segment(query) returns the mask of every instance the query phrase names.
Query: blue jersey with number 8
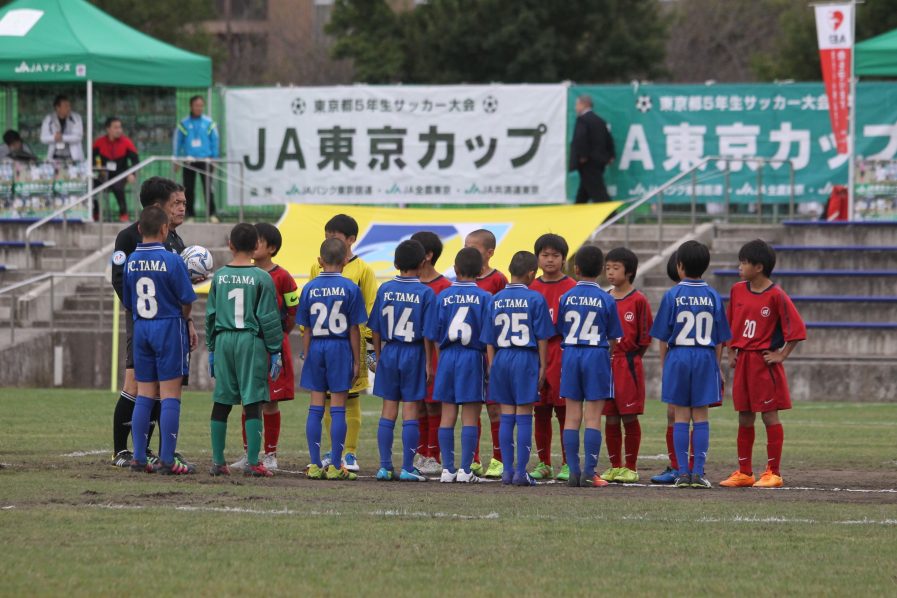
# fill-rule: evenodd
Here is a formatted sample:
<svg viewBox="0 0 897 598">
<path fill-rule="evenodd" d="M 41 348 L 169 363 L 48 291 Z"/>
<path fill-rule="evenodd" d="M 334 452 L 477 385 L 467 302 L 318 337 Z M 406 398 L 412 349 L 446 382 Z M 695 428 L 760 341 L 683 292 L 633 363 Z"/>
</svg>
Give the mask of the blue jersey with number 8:
<svg viewBox="0 0 897 598">
<path fill-rule="evenodd" d="M 651 330 L 651 336 L 669 344 L 670 348 L 713 348 L 732 339 L 721 296 L 703 280 L 686 279 L 667 291 L 662 300 Z"/>
</svg>

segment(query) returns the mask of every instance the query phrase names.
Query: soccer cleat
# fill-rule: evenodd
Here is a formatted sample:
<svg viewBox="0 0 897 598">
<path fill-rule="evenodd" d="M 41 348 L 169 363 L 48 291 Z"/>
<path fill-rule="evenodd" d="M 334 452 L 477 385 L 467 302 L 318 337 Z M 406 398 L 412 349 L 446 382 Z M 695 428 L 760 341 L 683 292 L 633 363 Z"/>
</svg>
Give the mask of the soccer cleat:
<svg viewBox="0 0 897 598">
<path fill-rule="evenodd" d="M 189 468 L 190 467 L 196 468 L 195 464 L 185 459 L 181 453 L 176 451 L 174 454 L 174 458 L 181 463 Z"/>
<path fill-rule="evenodd" d="M 549 479 L 553 477 L 553 470 L 551 466 L 544 463 L 545 462 L 540 462 L 533 470 L 530 475 L 533 479 L 538 480 Z"/>
<path fill-rule="evenodd" d="M 243 470 L 249 465 L 247 456 L 244 452 L 240 459 L 230 465 L 230 468 L 239 471 Z"/>
<path fill-rule="evenodd" d="M 325 473 L 325 469 L 315 464 L 310 464 L 306 469 L 306 475 L 308 479 L 320 480 L 324 479 Z"/>
<path fill-rule="evenodd" d="M 115 454 L 112 460 L 112 464 L 114 467 L 118 467 L 122 468 L 129 467 L 131 462 L 133 459 L 133 455 L 131 451 L 126 450 L 122 450 Z"/>
<path fill-rule="evenodd" d="M 569 481 L 570 475 L 569 465 L 565 463 L 561 468 L 555 479 L 558 481 Z"/>
<path fill-rule="evenodd" d="M 513 483 L 514 473 L 513 469 L 503 471 L 501 478 L 502 485 L 510 485 Z"/>
<path fill-rule="evenodd" d="M 332 455 L 330 451 L 329 451 L 322 455 L 322 463 L 321 467 L 324 471 L 330 465 L 332 464 Z"/>
<path fill-rule="evenodd" d="M 673 469 L 668 465 L 665 470 L 661 473 L 652 477 L 650 481 L 653 484 L 670 485 L 674 484 L 677 476 L 677 471 Z"/>
<path fill-rule="evenodd" d="M 353 481 L 357 480 L 357 475 L 354 473 L 349 471 L 344 467 L 338 469 L 332 464 L 325 469 L 326 480 L 335 481 Z"/>
<path fill-rule="evenodd" d="M 568 471 L 568 478 L 566 481 L 568 487 L 581 487 L 581 475 L 569 475 Z"/>
<path fill-rule="evenodd" d="M 342 459 L 343 467 L 347 470 L 351 472 L 356 472 L 360 471 L 360 470 L 355 453 L 346 453 Z"/>
<path fill-rule="evenodd" d="M 158 466 L 152 464 L 148 462 L 144 463 L 141 463 L 135 460 L 132 460 L 129 465 L 130 471 L 137 473 L 155 473 Z"/>
<path fill-rule="evenodd" d="M 378 471 L 375 477 L 377 481 L 392 481 L 396 479 L 394 471 L 391 469 L 383 468 L 381 467 Z"/>
<path fill-rule="evenodd" d="M 609 485 L 609 483 L 597 474 L 590 478 L 583 473 L 580 478 L 580 487 L 604 487 Z"/>
<path fill-rule="evenodd" d="M 424 463 L 426 458 L 419 453 L 416 452 L 413 458 L 413 467 L 420 470 Z"/>
<path fill-rule="evenodd" d="M 487 468 L 483 477 L 495 479 L 500 479 L 502 476 L 504 470 L 503 463 L 495 459 L 491 459 L 489 465 L 489 467 Z"/>
<path fill-rule="evenodd" d="M 159 475 L 186 475 L 195 473 L 195 468 L 192 464 L 188 466 L 176 458 L 173 463 L 169 464 L 161 463 L 156 470 Z"/>
<path fill-rule="evenodd" d="M 278 469 L 278 465 L 276 453 L 266 453 L 261 461 L 267 470 L 271 471 Z"/>
<path fill-rule="evenodd" d="M 231 472 L 226 464 L 213 464 L 209 472 L 211 476 L 229 476 Z"/>
<path fill-rule="evenodd" d="M 151 465 L 157 465 L 159 462 L 158 456 L 154 452 L 149 449 L 148 448 L 146 452 L 147 462 Z"/>
<path fill-rule="evenodd" d="M 273 477 L 274 474 L 270 471 L 260 462 L 255 465 L 248 464 L 243 470 L 244 476 L 251 477 Z"/>
<path fill-rule="evenodd" d="M 778 488 L 783 486 L 783 480 L 781 476 L 772 472 L 771 470 L 766 470 L 759 480 L 753 484 L 753 487 L 764 488 Z"/>
<path fill-rule="evenodd" d="M 481 463 L 473 462 L 471 465 L 471 472 L 481 477 L 484 475 L 484 469 Z"/>
<path fill-rule="evenodd" d="M 399 480 L 405 482 L 426 482 L 427 478 L 420 473 L 416 468 L 410 472 L 406 470 L 402 469 L 399 476 Z"/>
<path fill-rule="evenodd" d="M 614 482 L 618 483 L 631 484 L 639 482 L 640 478 L 639 474 L 635 471 L 625 467 L 623 467 L 618 469 L 614 479 Z"/>
<path fill-rule="evenodd" d="M 472 472 L 466 472 L 462 469 L 458 469 L 455 481 L 462 483 L 477 483 L 481 482 L 481 478 L 471 471 Z"/>
<path fill-rule="evenodd" d="M 691 479 L 691 487 L 698 489 L 708 489 L 712 488 L 711 482 L 702 474 L 692 474 Z"/>
<path fill-rule="evenodd" d="M 447 469 L 443 469 L 441 473 L 440 479 L 440 483 L 452 483 L 456 481 L 457 477 L 457 472 L 454 473 Z"/>
<path fill-rule="evenodd" d="M 612 482 L 616 481 L 616 477 L 622 468 L 615 468 L 611 467 L 604 471 L 599 477 L 603 480 L 607 482 Z"/>
<path fill-rule="evenodd" d="M 745 474 L 737 470 L 726 479 L 720 482 L 720 487 L 750 487 L 754 485 L 756 481 L 754 475 Z"/>
<path fill-rule="evenodd" d="M 522 476 L 515 473 L 512 483 L 515 486 L 527 487 L 536 485 L 536 480 L 531 477 L 528 473 L 524 473 Z"/>
<path fill-rule="evenodd" d="M 426 475 L 436 475 L 441 473 L 442 469 L 441 464 L 435 459 L 431 457 L 427 457 L 422 460 L 422 465 L 416 468 L 423 474 Z"/>
<path fill-rule="evenodd" d="M 673 483 L 674 486 L 678 488 L 688 488 L 692 487 L 692 478 L 691 474 L 683 474 L 681 475 L 677 475 Z"/>
</svg>

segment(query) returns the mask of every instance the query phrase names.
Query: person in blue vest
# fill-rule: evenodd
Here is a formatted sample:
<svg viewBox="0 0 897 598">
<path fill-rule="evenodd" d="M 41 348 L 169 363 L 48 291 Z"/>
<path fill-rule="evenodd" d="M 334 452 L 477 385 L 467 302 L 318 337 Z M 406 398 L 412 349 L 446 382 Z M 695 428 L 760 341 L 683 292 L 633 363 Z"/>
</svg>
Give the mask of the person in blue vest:
<svg viewBox="0 0 897 598">
<path fill-rule="evenodd" d="M 183 175 L 186 199 L 186 215 L 189 220 L 195 218 L 195 182 L 198 173 L 203 187 L 202 201 L 204 201 L 207 187 L 210 183 L 209 177 L 215 165 L 205 160 L 219 158 L 219 136 L 216 124 L 211 118 L 203 114 L 205 107 L 205 101 L 201 96 L 197 95 L 190 98 L 190 114 L 178 123 L 174 140 L 174 156 L 187 158 Z M 216 213 L 213 191 L 208 189 L 210 222 L 219 223 Z"/>
</svg>

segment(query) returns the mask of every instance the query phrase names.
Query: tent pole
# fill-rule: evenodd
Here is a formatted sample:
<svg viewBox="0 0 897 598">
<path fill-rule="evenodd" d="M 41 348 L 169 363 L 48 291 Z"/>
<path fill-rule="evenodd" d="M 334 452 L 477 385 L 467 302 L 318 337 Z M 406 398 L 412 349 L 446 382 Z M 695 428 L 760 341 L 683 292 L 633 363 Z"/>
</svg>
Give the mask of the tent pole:
<svg viewBox="0 0 897 598">
<path fill-rule="evenodd" d="M 92 163 L 91 156 L 92 151 L 93 117 L 93 85 L 92 80 L 87 80 L 86 85 L 86 92 L 87 98 L 86 102 L 87 110 L 87 119 L 86 128 L 84 136 L 86 151 L 85 158 L 87 165 L 88 193 L 90 193 L 93 189 Z"/>
<path fill-rule="evenodd" d="M 856 115 L 858 104 L 857 94 L 856 55 L 855 45 L 856 35 L 857 4 L 856 0 L 851 0 L 851 22 L 853 30 L 851 34 L 851 61 L 849 103 L 849 119 L 848 152 L 849 159 L 848 168 L 848 197 L 847 220 L 854 220 L 856 161 Z"/>
</svg>

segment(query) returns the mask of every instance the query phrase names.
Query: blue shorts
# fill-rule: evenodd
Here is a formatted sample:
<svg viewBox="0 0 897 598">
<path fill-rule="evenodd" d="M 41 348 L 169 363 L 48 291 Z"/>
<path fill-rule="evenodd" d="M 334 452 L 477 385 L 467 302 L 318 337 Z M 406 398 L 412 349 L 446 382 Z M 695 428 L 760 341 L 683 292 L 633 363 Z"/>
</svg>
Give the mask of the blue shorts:
<svg viewBox="0 0 897 598">
<path fill-rule="evenodd" d="M 411 402 L 423 400 L 427 396 L 426 377 L 426 353 L 422 343 L 389 342 L 382 348 L 377 366 L 373 390 L 373 394 L 385 400 Z"/>
<path fill-rule="evenodd" d="M 497 403 L 507 405 L 527 405 L 537 402 L 540 398 L 538 388 L 539 366 L 538 351 L 522 349 L 499 349 L 496 354 L 490 371 L 489 394 L 489 399 Z"/>
<path fill-rule="evenodd" d="M 683 348 L 671 347 L 665 359 L 662 377 L 662 401 L 678 406 L 687 407 L 701 407 L 721 402 L 721 376 L 715 350 L 708 348 Z"/>
<path fill-rule="evenodd" d="M 460 347 L 452 346 L 439 353 L 438 364 L 433 393 L 434 401 L 454 404 L 475 403 L 482 403 L 484 399 L 484 379 L 485 375 L 484 356 L 481 351 Z"/>
<path fill-rule="evenodd" d="M 351 346 L 348 339 L 312 338 L 302 370 L 300 382 L 300 386 L 311 391 L 338 393 L 348 391 L 352 385 L 353 357 Z"/>
<path fill-rule="evenodd" d="M 561 398 L 579 401 L 596 401 L 614 399 L 614 385 L 609 352 L 605 347 L 589 347 L 571 346 L 564 348 L 562 356 L 560 394 Z"/>
<path fill-rule="evenodd" d="M 133 354 L 135 377 L 138 382 L 150 382 L 165 381 L 183 377 L 189 373 L 189 342 L 185 322 L 182 318 L 168 318 L 153 320 L 139 318 L 134 322 L 133 345 Z"/>
</svg>

